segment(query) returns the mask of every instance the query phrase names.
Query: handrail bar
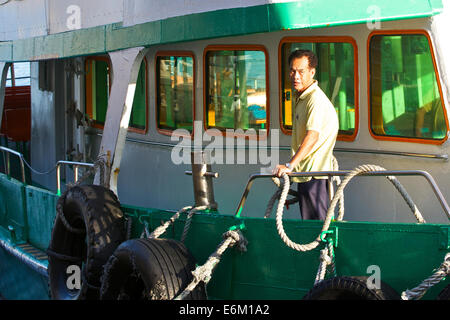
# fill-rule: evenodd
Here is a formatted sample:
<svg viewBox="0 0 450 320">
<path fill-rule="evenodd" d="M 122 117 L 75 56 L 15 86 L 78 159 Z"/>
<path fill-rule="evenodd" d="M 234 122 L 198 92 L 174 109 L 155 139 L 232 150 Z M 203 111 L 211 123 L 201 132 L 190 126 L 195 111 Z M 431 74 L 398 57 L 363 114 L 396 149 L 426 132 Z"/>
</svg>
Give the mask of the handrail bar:
<svg viewBox="0 0 450 320">
<path fill-rule="evenodd" d="M 420 170 L 387 170 L 385 171 L 375 171 L 362 173 L 357 176 L 423 176 L 427 180 L 439 201 L 446 215 L 450 220 L 450 208 L 434 179 L 428 172 Z M 243 193 L 236 211 L 235 216 L 239 218 L 245 203 L 251 187 L 255 179 L 264 178 L 271 178 L 276 176 L 270 174 L 252 174 L 249 178 L 245 189 Z M 334 176 L 347 176 L 352 171 L 321 171 L 319 172 L 299 172 L 287 174 L 291 177 L 325 176 L 328 176 L 329 179 Z"/>
<path fill-rule="evenodd" d="M 10 153 L 15 155 L 19 157 L 21 166 L 22 182 L 25 183 L 25 174 L 24 159 L 22 154 L 21 153 L 14 150 L 6 147 L 0 146 L 0 150 L 2 151 L 5 164 L 6 173 L 9 177 L 10 175 L 10 162 L 9 155 Z M 5 158 L 5 151 L 6 153 L 6 161 Z"/>
<path fill-rule="evenodd" d="M 61 176 L 60 171 L 60 167 L 63 165 L 73 165 L 74 167 L 74 179 L 76 183 L 78 180 L 78 168 L 81 167 L 94 167 L 94 163 L 88 163 L 72 161 L 61 160 L 56 163 L 56 168 L 57 188 L 57 195 L 61 195 L 61 182 L 60 180 Z"/>
</svg>

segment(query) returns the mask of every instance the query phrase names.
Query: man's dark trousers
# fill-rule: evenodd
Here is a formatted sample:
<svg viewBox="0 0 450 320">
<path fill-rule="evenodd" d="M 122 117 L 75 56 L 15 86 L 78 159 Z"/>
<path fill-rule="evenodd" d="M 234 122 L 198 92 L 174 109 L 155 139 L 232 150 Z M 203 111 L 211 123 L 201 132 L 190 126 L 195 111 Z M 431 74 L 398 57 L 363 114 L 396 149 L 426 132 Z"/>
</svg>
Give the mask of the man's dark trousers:
<svg viewBox="0 0 450 320">
<path fill-rule="evenodd" d="M 306 182 L 298 183 L 298 196 L 299 200 L 300 212 L 302 219 L 307 220 L 325 220 L 327 211 L 329 206 L 329 200 L 328 179 L 316 179 L 312 178 L 310 181 Z"/>
</svg>

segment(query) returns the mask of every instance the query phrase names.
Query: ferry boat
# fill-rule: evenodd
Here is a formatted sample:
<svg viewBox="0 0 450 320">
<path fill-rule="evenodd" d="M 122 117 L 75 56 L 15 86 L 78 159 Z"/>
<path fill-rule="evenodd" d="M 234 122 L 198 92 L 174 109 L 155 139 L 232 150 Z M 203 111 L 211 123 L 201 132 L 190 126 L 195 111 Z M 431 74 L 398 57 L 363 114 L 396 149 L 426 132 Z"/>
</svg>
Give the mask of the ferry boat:
<svg viewBox="0 0 450 320">
<path fill-rule="evenodd" d="M 449 300 L 450 294 L 448 275 L 450 261 L 449 208 L 446 199 L 450 198 L 449 161 L 449 40 L 450 6 L 443 0 L 368 1 L 290 0 L 195 1 L 132 0 L 96 1 L 36 0 L 0 2 L 0 70 L 1 160 L 0 189 L 0 294 L 3 299 L 281 299 Z M 274 180 L 270 169 L 290 159 L 293 90 L 288 76 L 287 56 L 296 49 L 311 49 L 318 57 L 316 80 L 336 108 L 340 129 L 334 152 L 336 163 L 335 171 L 294 173 L 289 177 L 326 175 L 334 190 L 326 221 L 302 220 L 287 176 Z"/>
</svg>

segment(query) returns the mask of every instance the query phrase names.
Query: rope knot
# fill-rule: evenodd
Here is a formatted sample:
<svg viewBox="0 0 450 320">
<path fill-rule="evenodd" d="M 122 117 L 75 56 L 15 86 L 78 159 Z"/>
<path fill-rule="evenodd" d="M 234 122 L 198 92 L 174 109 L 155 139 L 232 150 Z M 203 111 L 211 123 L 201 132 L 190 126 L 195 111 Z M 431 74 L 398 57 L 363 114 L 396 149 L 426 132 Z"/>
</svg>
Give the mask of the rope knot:
<svg viewBox="0 0 450 320">
<path fill-rule="evenodd" d="M 192 270 L 192 274 L 194 278 L 197 283 L 200 282 L 208 283 L 211 279 L 212 275 L 212 268 L 208 265 L 204 265 L 197 268 L 193 271 Z"/>
<path fill-rule="evenodd" d="M 331 264 L 332 262 L 332 258 L 329 256 L 328 251 L 329 251 L 328 248 L 327 248 L 320 250 L 320 260 L 326 264 L 327 265 Z"/>
<path fill-rule="evenodd" d="M 229 230 L 222 235 L 223 239 L 231 238 L 232 240 L 232 245 L 233 245 L 237 243 L 237 247 L 239 251 L 244 252 L 248 251 L 247 250 L 247 246 L 248 242 L 246 238 L 245 238 L 240 230 Z"/>
</svg>

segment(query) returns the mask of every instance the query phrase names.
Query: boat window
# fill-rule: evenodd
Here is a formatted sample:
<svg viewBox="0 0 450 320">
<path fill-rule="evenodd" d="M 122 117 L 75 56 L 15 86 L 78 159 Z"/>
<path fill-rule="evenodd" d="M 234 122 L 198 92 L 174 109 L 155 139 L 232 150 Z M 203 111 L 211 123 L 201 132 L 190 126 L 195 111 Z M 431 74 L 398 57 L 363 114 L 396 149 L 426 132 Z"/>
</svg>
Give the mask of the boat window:
<svg viewBox="0 0 450 320">
<path fill-rule="evenodd" d="M 25 86 L 30 86 L 30 62 L 18 62 L 11 64 L 11 65 L 8 69 L 6 83 L 6 87 Z"/>
<path fill-rule="evenodd" d="M 157 101 L 156 105 L 157 123 L 157 127 L 161 133 L 169 133 L 173 130 L 180 129 L 185 129 L 192 132 L 193 122 L 194 100 L 194 58 L 192 54 L 188 53 L 175 53 L 173 54 L 161 52 L 156 57 L 156 96 Z"/>
<path fill-rule="evenodd" d="M 145 57 L 141 64 L 140 69 L 137 80 L 135 93 L 131 112 L 129 124 L 130 130 L 142 133 L 145 133 L 147 129 L 147 113 L 148 107 L 147 84 L 147 61 Z"/>
<path fill-rule="evenodd" d="M 375 137 L 391 137 L 415 139 L 442 141 L 446 138 L 447 128 L 447 122 L 443 107 L 442 97 L 428 37 L 424 34 L 374 34 L 370 39 L 370 100 L 371 130 Z"/>
<path fill-rule="evenodd" d="M 205 62 L 206 80 L 206 122 L 207 128 L 216 128 L 220 130 L 231 129 L 248 129 L 263 130 L 267 129 L 268 115 L 267 59 L 265 50 L 260 46 L 256 48 L 230 48 L 210 47 L 206 48 Z"/>
<path fill-rule="evenodd" d="M 292 110 L 294 98 L 292 85 L 289 76 L 289 71 L 288 58 L 291 52 L 300 49 L 305 49 L 313 51 L 316 55 L 318 59 L 315 78 L 318 82 L 319 87 L 323 90 L 334 106 L 339 118 L 339 131 L 338 140 L 354 140 L 357 130 L 358 108 L 356 44 L 352 38 L 342 38 L 338 39 L 327 37 L 318 37 L 316 38 L 287 38 L 283 39 L 280 45 L 281 69 L 280 67 L 281 103 L 281 127 L 286 134 L 291 134 L 292 126 Z"/>
<path fill-rule="evenodd" d="M 101 57 L 88 57 L 86 61 L 86 112 L 94 122 L 94 127 L 102 128 L 105 122 L 111 83 L 110 74 L 110 64 L 109 59 Z M 129 124 L 129 131 L 145 132 L 147 125 L 147 62 L 145 58 L 141 65 L 137 80 L 136 87 Z"/>
<path fill-rule="evenodd" d="M 98 125 L 103 126 L 105 122 L 107 108 L 110 88 L 110 70 L 109 61 L 105 58 L 88 58 L 86 61 L 86 110 L 91 119 Z"/>
</svg>

